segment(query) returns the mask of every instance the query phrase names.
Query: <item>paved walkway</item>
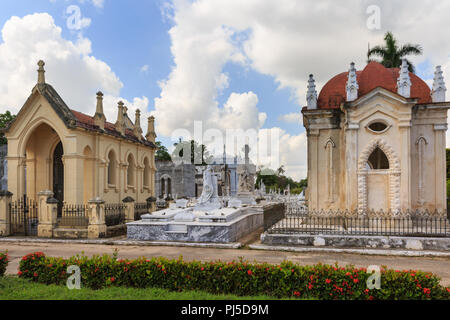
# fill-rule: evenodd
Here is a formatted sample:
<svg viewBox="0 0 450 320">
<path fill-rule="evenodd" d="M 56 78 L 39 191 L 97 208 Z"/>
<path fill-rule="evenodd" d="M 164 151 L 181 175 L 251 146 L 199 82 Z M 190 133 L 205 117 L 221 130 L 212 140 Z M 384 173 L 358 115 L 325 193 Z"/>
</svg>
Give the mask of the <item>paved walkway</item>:
<svg viewBox="0 0 450 320">
<path fill-rule="evenodd" d="M 333 264 L 337 262 L 341 267 L 351 263 L 357 267 L 367 267 L 371 265 L 377 265 L 399 270 L 410 269 L 432 272 L 442 278 L 442 284 L 450 287 L 450 258 L 440 257 L 409 257 L 379 256 L 342 253 L 313 253 L 291 252 L 271 251 L 244 249 L 227 249 L 163 246 L 130 246 L 91 244 L 53 243 L 42 243 L 0 242 L 0 251 L 8 250 L 11 260 L 7 270 L 8 274 L 16 274 L 21 257 L 32 252 L 41 251 L 50 256 L 69 257 L 82 252 L 87 256 L 107 254 L 112 254 L 116 247 L 119 251 L 119 258 L 135 258 L 143 256 L 148 257 L 162 256 L 172 259 L 177 259 L 181 254 L 186 261 L 195 260 L 208 261 L 219 260 L 226 261 L 237 260 L 241 257 L 250 262 L 260 262 L 279 263 L 286 259 L 302 265 L 308 265 L 320 263 Z"/>
</svg>

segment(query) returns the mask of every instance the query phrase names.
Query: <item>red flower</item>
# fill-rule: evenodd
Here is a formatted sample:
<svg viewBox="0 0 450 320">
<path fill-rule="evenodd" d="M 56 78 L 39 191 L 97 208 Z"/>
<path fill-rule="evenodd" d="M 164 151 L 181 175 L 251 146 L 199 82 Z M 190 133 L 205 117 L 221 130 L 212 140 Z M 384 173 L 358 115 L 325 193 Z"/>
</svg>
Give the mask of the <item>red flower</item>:
<svg viewBox="0 0 450 320">
<path fill-rule="evenodd" d="M 293 273 L 296 271 L 293 269 L 290 271 Z"/>
<path fill-rule="evenodd" d="M 294 293 L 293 294 L 298 297 L 298 295 L 299 297 L 301 293 L 298 291 L 294 291 Z"/>
<path fill-rule="evenodd" d="M 247 272 L 250 277 L 252 275 L 252 271 L 250 270 L 247 271 Z"/>
<path fill-rule="evenodd" d="M 374 300 L 374 297 L 373 296 L 369 296 L 368 300 L 369 299 L 370 300 Z"/>
<path fill-rule="evenodd" d="M 415 277 L 417 275 L 414 273 L 409 274 L 413 277 Z"/>
<path fill-rule="evenodd" d="M 112 282 L 116 281 L 115 280 L 115 277 L 111 277 L 110 280 Z"/>
<path fill-rule="evenodd" d="M 331 281 L 330 279 L 326 279 L 325 281 L 328 285 L 329 283 L 330 285 Z"/>
<path fill-rule="evenodd" d="M 27 256 L 25 256 L 21 259 L 24 261 L 28 260 L 27 259 Z"/>
<path fill-rule="evenodd" d="M 309 283 L 308 288 L 309 289 L 311 290 L 313 287 L 312 283 Z"/>
<path fill-rule="evenodd" d="M 127 272 L 128 270 L 128 268 L 124 268 L 124 271 Z"/>
<path fill-rule="evenodd" d="M 356 278 L 354 279 L 353 280 L 354 283 L 358 283 L 360 281 Z"/>
<path fill-rule="evenodd" d="M 450 292 L 450 288 L 446 288 L 447 292 Z"/>
<path fill-rule="evenodd" d="M 369 293 L 369 289 L 365 289 L 364 293 L 367 294 Z"/>
<path fill-rule="evenodd" d="M 428 288 L 424 288 L 423 290 L 425 294 L 429 295 L 431 292 L 432 291 Z"/>
<path fill-rule="evenodd" d="M 33 275 L 35 277 L 37 277 L 38 275 L 35 271 Z"/>
<path fill-rule="evenodd" d="M 201 271 L 204 271 L 204 267 L 201 267 Z"/>
<path fill-rule="evenodd" d="M 18 276 L 22 276 L 23 273 L 20 271 L 16 274 L 18 274 Z"/>
<path fill-rule="evenodd" d="M 351 276 L 351 274 L 352 273 L 348 272 L 347 271 L 346 276 Z"/>
</svg>

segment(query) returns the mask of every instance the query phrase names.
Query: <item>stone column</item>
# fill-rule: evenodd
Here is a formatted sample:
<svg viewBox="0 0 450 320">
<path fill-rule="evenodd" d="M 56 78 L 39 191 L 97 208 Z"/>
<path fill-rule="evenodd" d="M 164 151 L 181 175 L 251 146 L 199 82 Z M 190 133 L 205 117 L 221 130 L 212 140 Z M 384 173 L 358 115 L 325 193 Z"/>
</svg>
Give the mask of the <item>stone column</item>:
<svg viewBox="0 0 450 320">
<path fill-rule="evenodd" d="M 105 201 L 99 198 L 97 198 L 92 200 L 88 201 L 89 216 L 88 237 L 90 239 L 105 238 L 107 233 L 107 228 L 105 222 Z"/>
<path fill-rule="evenodd" d="M 64 202 L 71 204 L 82 204 L 84 199 L 83 188 L 84 183 L 83 179 L 84 177 L 83 173 L 84 161 L 84 157 L 77 155 L 63 155 L 64 171 Z"/>
<path fill-rule="evenodd" d="M 53 198 L 53 192 L 48 190 L 46 191 L 38 192 L 38 215 L 39 219 L 38 230 L 38 237 L 43 238 L 53 238 L 53 229 L 55 228 L 57 221 L 57 209 L 58 201 Z"/>
<path fill-rule="evenodd" d="M 125 223 L 131 222 L 135 221 L 135 200 L 131 197 L 127 197 L 122 201 L 125 205 Z"/>
<path fill-rule="evenodd" d="M 345 132 L 345 147 L 344 154 L 345 172 L 344 176 L 345 186 L 343 186 L 345 189 L 346 199 L 343 207 L 351 211 L 356 209 L 360 209 L 359 201 L 360 201 L 359 197 L 360 187 L 359 183 L 358 162 L 358 139 L 357 134 L 359 127 L 359 125 L 355 123 L 348 123 Z"/>
<path fill-rule="evenodd" d="M 9 208 L 12 198 L 12 193 L 8 191 L 0 191 L 0 237 L 5 236 L 11 235 L 10 220 L 10 215 Z"/>
<path fill-rule="evenodd" d="M 319 209 L 318 196 L 318 172 L 319 170 L 317 166 L 318 162 L 318 144 L 319 130 L 314 129 L 310 129 L 308 133 L 308 194 L 309 192 L 308 201 L 309 209 Z"/>
<path fill-rule="evenodd" d="M 434 125 L 435 141 L 435 191 L 435 207 L 445 218 L 447 209 L 446 194 L 446 180 L 445 176 L 446 170 L 446 136 L 447 124 L 442 124 L 440 125 Z"/>
</svg>

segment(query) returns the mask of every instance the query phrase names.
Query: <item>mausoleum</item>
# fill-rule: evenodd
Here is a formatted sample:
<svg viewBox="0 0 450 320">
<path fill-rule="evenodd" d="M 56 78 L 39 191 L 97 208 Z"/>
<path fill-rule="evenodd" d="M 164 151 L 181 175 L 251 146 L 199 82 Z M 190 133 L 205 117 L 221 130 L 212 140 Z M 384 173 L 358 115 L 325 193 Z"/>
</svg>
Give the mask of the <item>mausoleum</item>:
<svg viewBox="0 0 450 320">
<path fill-rule="evenodd" d="M 447 111 L 450 107 L 450 103 L 445 100 L 446 89 L 440 65 L 436 69 L 432 89 L 416 75 L 408 71 L 407 63 L 404 59 L 401 68 L 387 68 L 376 62 L 371 62 L 362 70 L 357 70 L 353 62 L 350 66 L 349 71 L 338 74 L 326 83 L 318 95 L 316 90 L 314 77 L 310 74 L 307 96 L 307 106 L 302 109 L 307 136 L 308 186 L 307 196 L 309 209 L 356 210 L 390 210 L 394 212 L 419 209 L 437 210 L 443 213 L 446 209 L 446 145 Z"/>
<path fill-rule="evenodd" d="M 96 114 L 92 116 L 84 114 L 69 108 L 53 87 L 45 82 L 44 62 L 39 60 L 38 82 L 32 90 L 31 94 L 19 112 L 15 120 L 4 130 L 8 143 L 8 190 L 17 198 L 26 197 L 36 200 L 39 193 L 46 190 L 54 192 L 54 196 L 60 203 L 77 204 L 84 204 L 93 199 L 101 199 L 108 203 L 121 203 L 124 198 L 131 197 L 137 202 L 144 202 L 150 197 L 155 197 L 155 165 L 154 158 L 156 147 L 155 143 L 154 118 L 148 118 L 148 129 L 144 138 L 140 122 L 140 111 L 136 110 L 134 124 L 127 115 L 127 109 L 123 102 L 118 102 L 118 115 L 115 123 L 108 122 L 103 112 L 103 93 L 97 92 Z"/>
</svg>

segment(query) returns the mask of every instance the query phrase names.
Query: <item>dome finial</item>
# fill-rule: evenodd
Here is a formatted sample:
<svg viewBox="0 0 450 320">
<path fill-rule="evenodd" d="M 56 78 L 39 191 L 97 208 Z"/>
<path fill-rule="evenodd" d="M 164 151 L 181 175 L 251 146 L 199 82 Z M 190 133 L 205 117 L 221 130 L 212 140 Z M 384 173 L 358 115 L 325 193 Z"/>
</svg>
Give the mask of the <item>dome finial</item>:
<svg viewBox="0 0 450 320">
<path fill-rule="evenodd" d="M 307 101 L 307 108 L 310 109 L 317 109 L 317 100 L 318 98 L 316 88 L 315 81 L 312 74 L 309 75 L 308 85 L 308 89 L 306 97 Z"/>
<path fill-rule="evenodd" d="M 359 98 L 358 97 L 358 92 L 359 86 L 357 80 L 357 76 L 356 72 L 355 63 L 351 62 L 349 71 L 348 76 L 348 80 L 346 85 L 346 89 L 347 101 L 354 101 Z"/>
<path fill-rule="evenodd" d="M 406 59 L 402 59 L 402 65 L 401 65 L 399 77 L 397 81 L 397 89 L 398 94 L 406 98 L 410 98 L 411 90 L 411 85 L 412 85 L 409 73 L 408 66 Z"/>
<path fill-rule="evenodd" d="M 443 75 L 443 71 L 441 70 L 441 66 L 437 66 L 435 71 L 434 78 L 433 86 L 431 95 L 432 97 L 432 102 L 445 102 L 445 95 L 447 90 L 445 84 Z"/>
</svg>

